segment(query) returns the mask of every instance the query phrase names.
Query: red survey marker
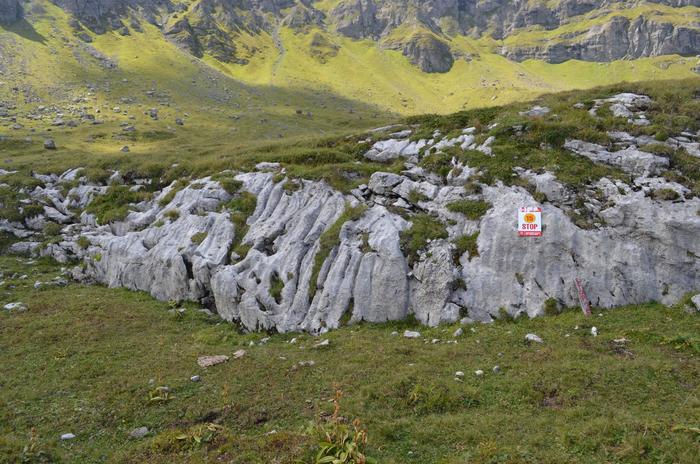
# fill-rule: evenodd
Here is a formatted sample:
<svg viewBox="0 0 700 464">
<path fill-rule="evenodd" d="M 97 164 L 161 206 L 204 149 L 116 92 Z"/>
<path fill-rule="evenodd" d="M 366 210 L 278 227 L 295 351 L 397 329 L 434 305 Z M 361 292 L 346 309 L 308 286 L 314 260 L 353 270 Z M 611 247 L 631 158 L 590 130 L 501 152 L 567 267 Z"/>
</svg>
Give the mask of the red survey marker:
<svg viewBox="0 0 700 464">
<path fill-rule="evenodd" d="M 518 230 L 519 236 L 542 236 L 542 212 L 540 207 L 521 207 L 518 211 Z"/>
</svg>

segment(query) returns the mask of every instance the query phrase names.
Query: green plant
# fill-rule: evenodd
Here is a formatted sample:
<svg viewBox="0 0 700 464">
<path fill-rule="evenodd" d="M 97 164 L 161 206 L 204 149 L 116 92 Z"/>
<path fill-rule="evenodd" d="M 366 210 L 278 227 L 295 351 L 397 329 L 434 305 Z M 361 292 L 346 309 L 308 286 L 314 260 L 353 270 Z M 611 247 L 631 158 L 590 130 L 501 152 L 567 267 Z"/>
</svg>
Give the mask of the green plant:
<svg viewBox="0 0 700 464">
<path fill-rule="evenodd" d="M 463 199 L 465 200 L 459 200 L 448 204 L 447 209 L 452 212 L 462 214 L 471 220 L 478 220 L 488 211 L 491 206 L 490 204 L 484 201 L 476 201 Z"/>
<path fill-rule="evenodd" d="M 284 287 L 284 282 L 280 278 L 276 272 L 271 275 L 270 290 L 270 294 L 279 305 L 280 301 L 281 303 L 282 291 Z"/>
<path fill-rule="evenodd" d="M 180 216 L 180 214 L 179 210 L 175 209 L 171 209 L 165 212 L 164 212 L 163 216 L 173 221 L 177 220 Z"/>
<path fill-rule="evenodd" d="M 42 231 L 45 236 L 50 237 L 54 237 L 60 235 L 62 227 L 60 224 L 52 222 L 48 222 L 44 227 Z"/>
<path fill-rule="evenodd" d="M 166 402 L 174 398 L 170 391 L 170 388 L 163 386 L 159 386 L 149 391 L 149 402 L 153 403 L 162 402 Z"/>
<path fill-rule="evenodd" d="M 446 239 L 448 235 L 446 228 L 440 221 L 425 213 L 420 213 L 411 218 L 412 226 L 408 229 L 401 232 L 400 237 L 402 246 L 410 262 L 413 263 L 418 257 L 418 253 L 425 247 L 429 240 Z"/>
<path fill-rule="evenodd" d="M 191 238 L 191 242 L 198 245 L 200 244 L 207 238 L 208 234 L 205 230 L 201 232 L 195 233 Z"/>
<path fill-rule="evenodd" d="M 467 252 L 469 253 L 469 259 L 479 256 L 477 241 L 479 235 L 479 231 L 471 235 L 464 235 L 457 238 L 453 241 L 455 248 L 455 261 L 458 262 L 459 258 Z"/>
<path fill-rule="evenodd" d="M 76 241 L 77 246 L 81 249 L 83 250 L 87 249 L 90 245 L 91 244 L 88 238 L 84 236 L 80 236 Z"/>
<path fill-rule="evenodd" d="M 543 311 L 545 315 L 550 316 L 558 315 L 560 312 L 559 304 L 557 299 L 552 297 L 548 297 L 545 301 L 543 305 Z"/>
<path fill-rule="evenodd" d="M 652 192 L 652 197 L 657 200 L 672 201 L 676 200 L 680 198 L 680 196 L 677 191 L 669 188 L 665 188 L 663 189 L 657 189 Z"/>
<path fill-rule="evenodd" d="M 367 431 L 362 428 L 359 419 L 355 419 L 350 426 L 343 421 L 340 415 L 340 400 L 342 396 L 342 391 L 336 387 L 333 401 L 334 411 L 326 424 L 317 423 L 316 431 L 319 438 L 318 450 L 313 463 L 318 464 L 372 464 L 378 461 L 364 455 L 368 437 Z"/>
<path fill-rule="evenodd" d="M 95 215 L 100 225 L 123 220 L 128 214 L 129 210 L 128 205 L 146 200 L 151 196 L 148 193 L 139 191 L 131 191 L 129 187 L 120 185 L 113 185 L 108 188 L 104 195 L 98 196 L 87 206 L 86 212 Z"/>
</svg>

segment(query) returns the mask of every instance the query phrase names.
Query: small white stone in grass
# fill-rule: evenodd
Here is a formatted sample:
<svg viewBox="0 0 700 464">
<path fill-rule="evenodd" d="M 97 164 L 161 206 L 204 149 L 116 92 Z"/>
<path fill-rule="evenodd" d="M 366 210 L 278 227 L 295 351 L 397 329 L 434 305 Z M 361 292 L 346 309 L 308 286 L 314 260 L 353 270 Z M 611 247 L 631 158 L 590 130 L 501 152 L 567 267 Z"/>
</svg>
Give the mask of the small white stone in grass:
<svg viewBox="0 0 700 464">
<path fill-rule="evenodd" d="M 239 359 L 243 357 L 246 353 L 246 351 L 241 349 L 242 350 L 237 350 L 233 355 L 234 359 Z"/>
<path fill-rule="evenodd" d="M 466 374 L 462 371 L 458 371 L 455 373 L 455 377 L 458 377 L 463 378 L 465 375 Z"/>
<path fill-rule="evenodd" d="M 438 339 L 432 339 L 431 343 L 434 344 L 436 344 L 440 342 L 440 340 Z"/>
<path fill-rule="evenodd" d="M 193 375 L 195 376 L 191 376 L 190 379 L 193 382 L 200 382 L 201 380 L 201 376 L 197 375 Z"/>
<path fill-rule="evenodd" d="M 71 440 L 75 438 L 76 437 L 75 434 L 71 433 L 65 433 L 60 436 L 60 438 L 62 441 Z"/>
<path fill-rule="evenodd" d="M 592 327 L 591 330 L 591 335 L 595 337 L 598 335 L 598 331 L 596 327 Z"/>
<path fill-rule="evenodd" d="M 399 335 L 397 331 L 394 331 L 389 335 L 393 336 L 397 336 Z"/>
<path fill-rule="evenodd" d="M 476 333 L 476 329 L 472 327 L 471 329 L 470 327 L 470 331 L 473 333 Z"/>
<path fill-rule="evenodd" d="M 462 328 L 458 328 L 453 334 L 453 337 L 458 337 L 462 336 L 464 332 Z"/>
<path fill-rule="evenodd" d="M 144 437 L 149 434 L 149 429 L 144 426 L 136 428 L 129 433 L 129 438 L 132 439 L 140 439 Z"/>
<path fill-rule="evenodd" d="M 484 371 L 480 369 L 475 371 L 475 375 L 478 377 L 482 377 L 484 375 Z"/>
<path fill-rule="evenodd" d="M 494 366 L 492 370 L 494 374 L 500 374 L 501 370 L 500 366 L 496 365 L 497 366 Z"/>
<path fill-rule="evenodd" d="M 270 341 L 270 337 L 264 337 L 266 338 L 262 338 L 259 342 L 260 346 L 261 345 L 265 344 Z"/>
<path fill-rule="evenodd" d="M 320 342 L 314 345 L 314 349 L 315 348 L 325 347 L 330 345 L 330 341 L 329 339 L 325 339 Z"/>
<path fill-rule="evenodd" d="M 421 332 L 405 330 L 403 335 L 405 339 L 406 338 L 418 338 L 422 335 L 419 333 Z"/>
<path fill-rule="evenodd" d="M 530 333 L 525 336 L 525 340 L 528 342 L 541 343 L 543 343 L 543 341 L 540 337 L 535 334 Z"/>
<path fill-rule="evenodd" d="M 292 338 L 289 342 L 290 344 L 294 344 L 297 343 L 298 339 L 296 337 Z"/>
<path fill-rule="evenodd" d="M 255 346 L 255 342 L 251 340 L 249 343 L 249 346 Z"/>
</svg>

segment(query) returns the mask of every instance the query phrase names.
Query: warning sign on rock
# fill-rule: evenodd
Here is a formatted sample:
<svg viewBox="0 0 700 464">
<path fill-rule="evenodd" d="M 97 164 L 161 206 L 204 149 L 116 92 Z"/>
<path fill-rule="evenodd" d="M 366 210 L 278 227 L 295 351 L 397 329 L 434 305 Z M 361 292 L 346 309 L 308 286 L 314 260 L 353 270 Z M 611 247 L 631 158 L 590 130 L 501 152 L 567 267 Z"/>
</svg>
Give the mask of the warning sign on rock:
<svg viewBox="0 0 700 464">
<path fill-rule="evenodd" d="M 518 213 L 518 230 L 519 236 L 542 236 L 542 212 L 540 207 L 520 207 Z"/>
</svg>

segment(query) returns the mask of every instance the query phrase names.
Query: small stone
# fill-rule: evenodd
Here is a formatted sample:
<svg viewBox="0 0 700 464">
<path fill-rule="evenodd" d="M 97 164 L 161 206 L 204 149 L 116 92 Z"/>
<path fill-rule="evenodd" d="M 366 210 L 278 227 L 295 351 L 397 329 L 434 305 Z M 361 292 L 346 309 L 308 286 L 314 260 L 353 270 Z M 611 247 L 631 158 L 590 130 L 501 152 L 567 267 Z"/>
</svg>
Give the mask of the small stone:
<svg viewBox="0 0 700 464">
<path fill-rule="evenodd" d="M 54 150 L 56 149 L 56 145 L 54 140 L 52 139 L 46 139 L 44 142 L 44 148 L 48 150 Z"/>
<path fill-rule="evenodd" d="M 464 332 L 462 328 L 458 328 L 453 334 L 453 337 L 457 338 L 462 336 Z"/>
<path fill-rule="evenodd" d="M 314 345 L 314 349 L 315 348 L 325 347 L 330 345 L 330 343 L 329 339 L 324 339 L 324 340 Z"/>
<path fill-rule="evenodd" d="M 246 351 L 241 349 L 242 350 L 236 350 L 238 351 L 234 352 L 233 357 L 235 359 L 239 359 L 243 357 L 246 353 Z"/>
<path fill-rule="evenodd" d="M 528 342 L 541 343 L 543 343 L 543 341 L 540 337 L 535 334 L 530 333 L 525 336 L 525 340 Z"/>
<path fill-rule="evenodd" d="M 495 374 L 500 374 L 501 372 L 501 370 L 500 366 L 497 365 L 493 367 L 492 372 Z"/>
<path fill-rule="evenodd" d="M 270 337 L 263 337 L 259 342 L 260 346 L 261 345 L 268 343 L 270 341 Z"/>
<path fill-rule="evenodd" d="M 129 146 L 123 146 L 120 150 L 121 152 L 126 153 L 130 152 L 130 150 Z"/>
<path fill-rule="evenodd" d="M 405 339 L 406 338 L 418 338 L 422 335 L 420 333 L 416 331 L 412 331 L 406 330 L 403 335 Z"/>
<path fill-rule="evenodd" d="M 184 121 L 182 119 L 178 118 L 177 117 L 175 121 L 176 125 L 182 126 L 184 125 Z"/>
<path fill-rule="evenodd" d="M 484 375 L 484 371 L 480 369 L 475 371 L 475 375 L 478 377 L 482 377 Z"/>
<path fill-rule="evenodd" d="M 38 281 L 37 280 L 34 284 L 34 288 L 37 289 L 41 288 L 42 284 L 42 282 Z"/>
<path fill-rule="evenodd" d="M 397 336 L 400 334 L 396 331 L 392 331 L 390 335 L 393 336 Z"/>
<path fill-rule="evenodd" d="M 295 336 L 294 338 L 293 338 L 288 342 L 291 344 L 296 344 L 298 340 Z"/>
<path fill-rule="evenodd" d="M 4 309 L 8 311 L 15 311 L 22 312 L 27 310 L 27 305 L 21 302 L 12 302 L 14 303 L 9 303 L 3 306 Z"/>
<path fill-rule="evenodd" d="M 65 433 L 60 436 L 60 439 L 63 441 L 71 440 L 75 438 L 76 437 L 75 434 L 71 433 Z"/>
<path fill-rule="evenodd" d="M 225 355 L 217 355 L 213 356 L 200 356 L 197 361 L 198 365 L 201 367 L 208 367 L 223 363 L 229 360 L 229 357 Z"/>
<path fill-rule="evenodd" d="M 195 382 L 200 382 L 201 380 L 201 376 L 197 375 L 195 375 L 190 377 L 190 381 Z"/>
<path fill-rule="evenodd" d="M 431 343 L 434 344 L 436 344 L 440 342 L 440 339 L 432 339 Z"/>
<path fill-rule="evenodd" d="M 148 428 L 144 426 L 136 428 L 129 433 L 129 438 L 132 439 L 140 439 L 146 436 L 149 432 Z"/>
<path fill-rule="evenodd" d="M 463 371 L 458 371 L 456 372 L 455 373 L 455 377 L 462 378 L 466 375 L 465 374 Z"/>
<path fill-rule="evenodd" d="M 591 335 L 595 337 L 598 335 L 598 331 L 596 327 L 595 326 L 591 328 Z"/>
</svg>

